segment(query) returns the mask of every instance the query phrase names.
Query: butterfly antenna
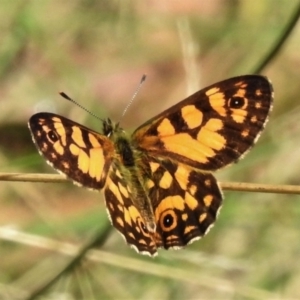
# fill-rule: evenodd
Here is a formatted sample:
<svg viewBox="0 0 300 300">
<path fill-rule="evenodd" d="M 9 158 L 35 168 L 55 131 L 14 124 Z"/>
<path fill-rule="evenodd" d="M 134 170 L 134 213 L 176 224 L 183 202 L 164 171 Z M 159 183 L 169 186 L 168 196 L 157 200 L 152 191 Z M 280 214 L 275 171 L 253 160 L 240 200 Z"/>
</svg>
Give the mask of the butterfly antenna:
<svg viewBox="0 0 300 300">
<path fill-rule="evenodd" d="M 71 98 L 66 94 L 63 92 L 58 93 L 64 98 L 69 101 L 76 105 L 94 117 L 99 120 L 102 121 L 102 119 L 83 106 L 81 105 Z"/>
<path fill-rule="evenodd" d="M 132 97 L 130 101 L 125 108 L 122 114 L 121 119 L 122 119 L 131 105 L 136 96 L 141 88 L 143 84 L 146 79 L 146 75 L 144 73 L 137 88 Z"/>
</svg>

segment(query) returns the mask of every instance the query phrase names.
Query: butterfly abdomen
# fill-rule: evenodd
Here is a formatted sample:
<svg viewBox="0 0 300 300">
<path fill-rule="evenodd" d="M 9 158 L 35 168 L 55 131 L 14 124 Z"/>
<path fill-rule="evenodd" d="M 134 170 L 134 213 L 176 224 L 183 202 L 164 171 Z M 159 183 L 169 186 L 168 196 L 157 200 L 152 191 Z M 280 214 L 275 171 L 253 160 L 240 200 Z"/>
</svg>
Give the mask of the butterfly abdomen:
<svg viewBox="0 0 300 300">
<path fill-rule="evenodd" d="M 136 150 L 127 137 L 124 133 L 115 133 L 114 142 L 116 149 L 117 157 L 115 160 L 116 167 L 120 170 L 120 176 L 125 179 L 127 185 L 126 187 L 128 195 L 130 195 L 131 200 L 141 213 L 142 220 L 141 221 L 142 223 L 138 226 L 143 226 L 150 232 L 155 232 L 156 227 L 154 217 L 153 209 L 150 201 L 145 183 L 145 179 L 141 171 L 139 161 L 139 157 L 141 154 Z M 114 182 L 120 188 L 120 184 L 122 187 L 122 182 Z M 120 180 L 117 177 L 115 180 L 116 181 Z"/>
</svg>

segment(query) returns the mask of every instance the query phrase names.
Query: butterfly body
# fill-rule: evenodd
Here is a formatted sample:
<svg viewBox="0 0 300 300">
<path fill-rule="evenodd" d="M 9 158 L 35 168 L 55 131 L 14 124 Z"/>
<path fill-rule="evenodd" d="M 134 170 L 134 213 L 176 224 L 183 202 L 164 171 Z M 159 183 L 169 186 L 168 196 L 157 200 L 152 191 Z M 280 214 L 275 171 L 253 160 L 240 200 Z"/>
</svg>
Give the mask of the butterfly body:
<svg viewBox="0 0 300 300">
<path fill-rule="evenodd" d="M 130 245 L 143 254 L 155 255 L 159 247 L 178 249 L 202 237 L 214 223 L 222 202 L 222 194 L 215 178 L 210 172 L 221 168 L 238 160 L 252 146 L 263 129 L 272 106 L 272 88 L 268 80 L 262 76 L 248 75 L 229 79 L 211 86 L 196 93 L 158 115 L 136 129 L 132 135 L 128 135 L 118 124 L 114 124 L 108 119 L 103 121 L 101 134 L 61 116 L 49 113 L 39 113 L 31 117 L 29 125 L 34 141 L 40 152 L 53 167 L 80 185 L 97 190 L 104 190 L 106 205 L 112 223 Z"/>
</svg>

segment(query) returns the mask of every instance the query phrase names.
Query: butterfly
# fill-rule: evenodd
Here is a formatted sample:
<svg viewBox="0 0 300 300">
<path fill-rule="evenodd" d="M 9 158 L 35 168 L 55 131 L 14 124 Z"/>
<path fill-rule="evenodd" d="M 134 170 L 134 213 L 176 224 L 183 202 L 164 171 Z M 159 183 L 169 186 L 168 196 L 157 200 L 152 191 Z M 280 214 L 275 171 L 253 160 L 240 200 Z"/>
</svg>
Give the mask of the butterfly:
<svg viewBox="0 0 300 300">
<path fill-rule="evenodd" d="M 199 239 L 206 234 L 215 222 L 223 199 L 222 192 L 212 172 L 239 160 L 253 145 L 261 134 L 272 108 L 273 96 L 272 86 L 266 77 L 255 75 L 245 75 L 224 80 L 199 91 L 147 121 L 129 135 L 117 124 L 108 119 L 102 121 L 102 134 L 64 117 L 51 113 L 39 112 L 30 118 L 29 125 L 33 140 L 39 151 L 51 166 L 78 184 L 91 189 L 104 191 L 106 205 L 110 219 L 113 225 L 123 236 L 128 244 L 140 253 L 155 256 L 158 248 L 178 249 Z"/>
</svg>

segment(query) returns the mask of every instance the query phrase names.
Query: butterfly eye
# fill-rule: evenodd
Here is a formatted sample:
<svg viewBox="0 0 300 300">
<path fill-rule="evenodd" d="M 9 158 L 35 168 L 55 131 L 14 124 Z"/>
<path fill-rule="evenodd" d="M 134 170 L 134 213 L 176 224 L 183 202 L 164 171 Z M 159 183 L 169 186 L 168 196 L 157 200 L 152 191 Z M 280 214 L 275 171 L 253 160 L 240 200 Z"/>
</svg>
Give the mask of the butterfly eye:
<svg viewBox="0 0 300 300">
<path fill-rule="evenodd" d="M 245 99 L 241 97 L 232 97 L 228 102 L 228 106 L 233 109 L 239 109 L 244 107 L 245 103 Z"/>
<path fill-rule="evenodd" d="M 51 130 L 51 131 L 48 132 L 47 135 L 49 139 L 52 143 L 55 143 L 58 139 L 59 141 L 59 138 L 56 132 L 55 132 Z"/>
</svg>

